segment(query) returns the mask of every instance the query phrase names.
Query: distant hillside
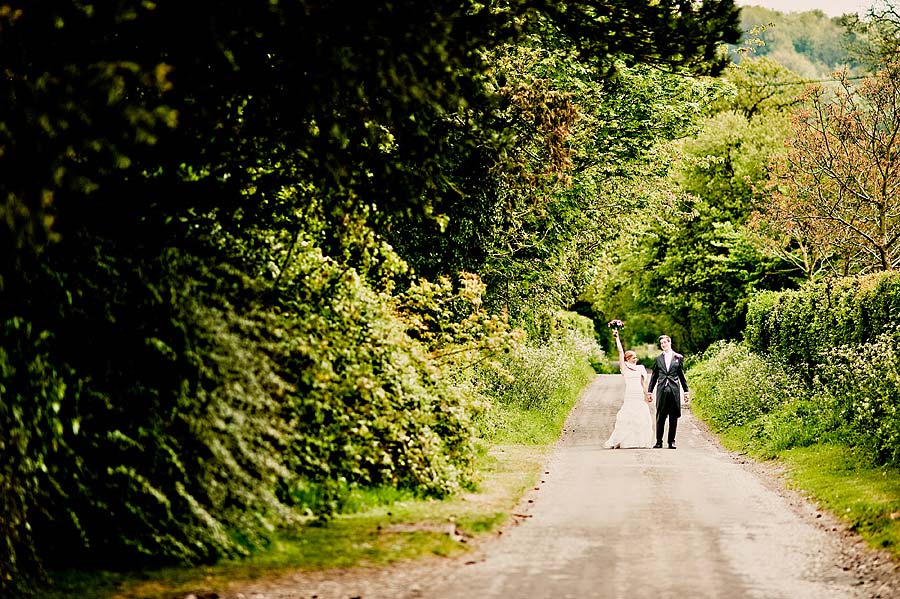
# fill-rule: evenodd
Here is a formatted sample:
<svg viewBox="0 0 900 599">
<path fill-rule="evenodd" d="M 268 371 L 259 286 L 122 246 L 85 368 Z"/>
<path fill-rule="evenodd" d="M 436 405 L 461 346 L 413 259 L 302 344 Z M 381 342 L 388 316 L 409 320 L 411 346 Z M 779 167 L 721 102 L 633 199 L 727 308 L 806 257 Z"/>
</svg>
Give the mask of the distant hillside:
<svg viewBox="0 0 900 599">
<path fill-rule="evenodd" d="M 847 67 L 855 71 L 860 67 L 848 58 L 847 48 L 848 36 L 842 24 L 843 17 L 829 17 L 819 9 L 801 13 L 786 13 L 755 6 L 748 6 L 741 9 L 741 20 L 745 35 L 744 43 L 752 36 L 749 32 L 757 27 L 773 24 L 757 35 L 766 43 L 755 50 L 757 55 L 771 58 L 804 78 L 816 79 L 827 78 L 835 69 Z"/>
</svg>

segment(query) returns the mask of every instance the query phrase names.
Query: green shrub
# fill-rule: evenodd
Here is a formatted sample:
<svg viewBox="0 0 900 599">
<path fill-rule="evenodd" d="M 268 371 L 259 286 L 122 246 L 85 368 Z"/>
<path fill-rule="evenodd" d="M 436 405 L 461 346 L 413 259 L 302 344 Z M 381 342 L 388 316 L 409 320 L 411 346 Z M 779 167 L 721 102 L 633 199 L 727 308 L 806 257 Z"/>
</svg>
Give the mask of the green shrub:
<svg viewBox="0 0 900 599">
<path fill-rule="evenodd" d="M 340 279 L 330 292 L 326 313 L 319 304 L 300 299 L 283 304 L 289 309 L 274 322 L 283 332 L 271 343 L 284 379 L 292 386 L 284 402 L 284 413 L 292 429 L 287 465 L 307 484 L 332 486 L 339 495 L 341 485 L 413 487 L 427 493 L 441 495 L 458 490 L 470 476 L 472 451 L 471 408 L 469 395 L 447 383 L 431 347 L 409 336 L 408 331 L 417 330 L 420 337 L 427 336 L 411 322 L 413 314 L 423 316 L 407 306 L 399 313 L 355 274 L 324 262 L 321 269 L 333 268 Z M 326 515 L 338 505 L 326 494 L 327 504 L 303 506 Z M 454 294 L 452 286 L 434 290 L 428 302 L 446 299 Z M 459 336 L 449 332 L 439 335 L 442 350 L 447 352 Z M 448 329 L 465 317 L 458 316 L 456 320 L 441 321 Z M 475 324 L 465 332 L 474 334 Z"/>
<path fill-rule="evenodd" d="M 864 449 L 876 464 L 900 465 L 900 350 L 898 346 L 900 335 L 879 335 L 870 343 L 847 345 L 824 354 L 816 388 L 822 396 L 829 397 L 835 408 L 836 419 L 840 424 L 837 441 Z"/>
<path fill-rule="evenodd" d="M 754 296 L 748 307 L 747 322 L 744 337 L 752 351 L 777 355 L 788 363 L 801 367 L 804 375 L 809 375 L 822 349 L 853 343 L 865 343 L 884 333 L 890 333 L 900 322 L 900 273 L 885 272 L 865 276 L 829 279 L 810 283 L 797 290 L 761 293 Z"/>
<path fill-rule="evenodd" d="M 805 446 L 834 439 L 838 429 L 833 400 L 826 394 L 810 389 L 794 371 L 783 363 L 752 352 L 745 343 L 721 342 L 710 347 L 690 370 L 689 376 L 691 381 L 695 412 L 716 431 L 736 435 L 751 450 L 761 455 L 769 456 L 786 449 Z"/>
<path fill-rule="evenodd" d="M 761 425 L 762 418 L 780 410 L 804 395 L 804 390 L 797 380 L 788 370 L 753 353 L 744 344 L 732 342 L 720 342 L 710 347 L 690 370 L 691 389 L 697 411 L 715 430 L 720 431 L 733 427 L 754 424 L 758 428 L 757 435 L 761 436 L 765 434 Z"/>
<path fill-rule="evenodd" d="M 832 441 L 865 449 L 875 464 L 898 464 L 900 453 L 896 448 L 900 439 L 900 416 L 896 408 L 898 404 L 897 343 L 900 334 L 900 273 L 886 272 L 864 276 L 825 280 L 807 284 L 799 290 L 760 294 L 754 298 L 749 309 L 745 339 L 749 348 L 770 360 L 785 364 L 802 382 L 808 402 L 797 402 L 785 416 L 786 423 L 803 420 L 798 432 L 794 433 L 776 422 L 769 423 L 770 435 L 781 440 L 775 445 L 783 447 L 826 438 Z M 814 437 L 807 431 L 817 431 Z"/>
<path fill-rule="evenodd" d="M 41 513 L 49 509 L 48 498 L 59 474 L 60 454 L 68 454 L 66 438 L 79 432 L 79 421 L 66 419 L 73 410 L 76 396 L 68 387 L 65 376 L 58 372 L 48 357 L 48 346 L 52 345 L 52 335 L 45 331 L 36 331 L 30 323 L 15 317 L 0 323 L 0 428 L 3 432 L 0 438 L 0 535 L 3 544 L 0 553 L 0 580 L 7 581 L 9 594 L 25 594 L 34 583 L 43 579 L 43 569 L 33 540 L 32 524 Z"/>
<path fill-rule="evenodd" d="M 250 547 L 263 543 L 272 529 L 292 520 L 291 512 L 275 493 L 292 475 L 280 458 L 289 438 L 290 424 L 277 416 L 288 387 L 262 345 L 268 323 L 255 316 L 245 300 L 255 292 L 251 283 L 227 267 L 212 268 L 173 250 L 130 276 L 123 274 L 105 291 L 73 276 L 67 282 L 85 298 L 72 306 L 70 318 L 85 328 L 63 327 L 74 342 L 54 345 L 53 359 L 70 367 L 79 396 L 70 418 L 81 423 L 80 433 L 71 439 L 72 459 L 59 463 L 52 509 L 36 526 L 39 552 L 52 565 L 70 565 L 76 553 L 81 565 L 113 568 L 135 563 L 195 563 L 248 553 Z M 124 272 L 129 265 L 126 260 L 110 261 Z"/>
<path fill-rule="evenodd" d="M 276 460 L 286 423 L 269 417 L 277 410 L 277 386 L 263 352 L 254 352 L 254 321 L 238 317 L 229 302 L 212 300 L 215 284 L 175 251 L 163 258 L 136 268 L 128 259 L 107 257 L 97 272 L 57 277 L 35 269 L 32 312 L 42 319 L 47 332 L 20 316 L 5 321 L 0 332 L 0 419 L 5 430 L 0 488 L 7 517 L 0 520 L 4 542 L 1 562 L 21 571 L 12 584 L 25 586 L 42 567 L 118 567 L 178 561 L 192 563 L 244 553 L 290 514 L 275 496 L 278 481 L 288 473 Z"/>
<path fill-rule="evenodd" d="M 212 268 L 175 250 L 139 269 L 123 258 L 106 258 L 111 282 L 93 272 L 91 279 L 71 275 L 65 282 L 73 303 L 53 305 L 56 335 L 46 334 L 19 317 L 3 323 L 0 357 L 0 421 L 9 432 L 0 461 L 0 489 L 3 493 L 3 575 L 26 584 L 25 571 L 39 577 L 41 560 L 54 568 L 202 562 L 244 554 L 266 542 L 274 530 L 295 521 L 305 508 L 325 517 L 338 507 L 339 496 L 355 486 L 387 486 L 440 496 L 466 485 L 471 471 L 473 393 L 452 384 L 446 373 L 452 367 L 439 356 L 474 359 L 517 339 L 502 317 L 486 315 L 478 302 L 482 288 L 469 276 L 460 284 L 438 285 L 430 299 L 399 310 L 400 296 L 377 290 L 353 269 L 325 257 L 313 243 L 297 248 L 277 288 L 225 263 Z M 442 304 L 440 343 L 426 344 L 412 317 Z"/>
<path fill-rule="evenodd" d="M 836 443 L 861 449 L 873 464 L 900 465 L 900 353 L 896 336 L 882 335 L 872 343 L 845 346 L 822 353 L 815 381 L 810 387 L 782 363 L 754 354 L 744 344 L 722 343 L 712 346 L 690 372 L 696 412 L 718 432 L 743 427 L 743 436 L 757 451 L 767 454 L 819 443 Z"/>
<path fill-rule="evenodd" d="M 514 348 L 497 361 L 499 368 L 480 367 L 474 370 L 475 389 L 485 398 L 486 409 L 478 418 L 479 436 L 495 442 L 542 443 L 551 442 L 574 399 L 595 374 L 591 364 L 603 355 L 593 336 L 593 329 L 583 326 L 568 327 L 563 324 L 554 330 L 553 337 L 545 341 L 531 340 Z M 556 322 L 563 323 L 584 317 L 571 313 Z"/>
</svg>

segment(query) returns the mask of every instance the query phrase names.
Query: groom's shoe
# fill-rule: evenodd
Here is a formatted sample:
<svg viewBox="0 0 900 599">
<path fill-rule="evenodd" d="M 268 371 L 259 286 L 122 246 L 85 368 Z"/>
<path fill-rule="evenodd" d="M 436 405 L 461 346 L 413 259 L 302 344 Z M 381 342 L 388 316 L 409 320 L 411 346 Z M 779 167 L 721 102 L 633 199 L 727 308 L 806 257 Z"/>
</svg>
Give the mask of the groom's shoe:
<svg viewBox="0 0 900 599">
<path fill-rule="evenodd" d="M 668 446 L 669 449 L 677 449 L 674 443 L 669 443 Z"/>
<path fill-rule="evenodd" d="M 655 448 L 662 448 L 662 443 L 663 442 L 659 441 L 652 447 Z"/>
</svg>

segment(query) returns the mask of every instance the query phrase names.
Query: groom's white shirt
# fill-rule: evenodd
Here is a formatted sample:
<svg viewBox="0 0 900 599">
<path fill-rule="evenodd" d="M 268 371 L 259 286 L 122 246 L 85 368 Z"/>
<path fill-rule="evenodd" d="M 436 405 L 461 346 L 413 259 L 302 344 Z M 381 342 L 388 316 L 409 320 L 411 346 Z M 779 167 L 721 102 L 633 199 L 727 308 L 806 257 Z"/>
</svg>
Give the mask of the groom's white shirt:
<svg viewBox="0 0 900 599">
<path fill-rule="evenodd" d="M 671 366 L 672 361 L 674 354 L 675 353 L 671 350 L 670 350 L 663 353 L 666 367 L 667 371 Z"/>
</svg>

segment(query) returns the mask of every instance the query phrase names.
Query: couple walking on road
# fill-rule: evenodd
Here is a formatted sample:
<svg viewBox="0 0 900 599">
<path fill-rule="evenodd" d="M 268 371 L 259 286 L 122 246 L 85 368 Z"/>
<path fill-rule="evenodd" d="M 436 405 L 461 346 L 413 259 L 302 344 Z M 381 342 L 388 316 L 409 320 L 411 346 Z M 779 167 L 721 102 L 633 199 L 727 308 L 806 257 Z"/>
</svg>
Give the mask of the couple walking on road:
<svg viewBox="0 0 900 599">
<path fill-rule="evenodd" d="M 618 330 L 614 329 L 613 334 L 615 338 L 619 357 L 619 367 L 626 384 L 623 404 L 617 414 L 614 429 L 604 446 L 608 448 L 639 448 L 646 447 L 661 448 L 664 430 L 668 421 L 667 447 L 674 450 L 678 419 L 681 415 L 681 389 L 687 402 L 689 393 L 683 367 L 683 356 L 673 351 L 670 336 L 664 335 L 659 336 L 659 344 L 662 352 L 655 360 L 649 377 L 644 366 L 637 363 L 637 354 L 633 351 L 624 351 Z M 653 400 L 654 387 L 656 391 L 656 419 L 655 424 L 649 405 Z"/>
</svg>

